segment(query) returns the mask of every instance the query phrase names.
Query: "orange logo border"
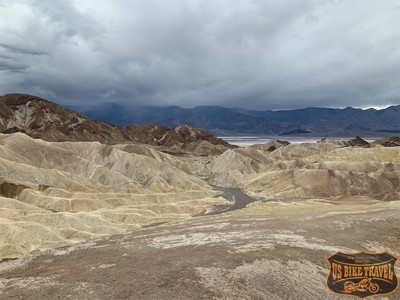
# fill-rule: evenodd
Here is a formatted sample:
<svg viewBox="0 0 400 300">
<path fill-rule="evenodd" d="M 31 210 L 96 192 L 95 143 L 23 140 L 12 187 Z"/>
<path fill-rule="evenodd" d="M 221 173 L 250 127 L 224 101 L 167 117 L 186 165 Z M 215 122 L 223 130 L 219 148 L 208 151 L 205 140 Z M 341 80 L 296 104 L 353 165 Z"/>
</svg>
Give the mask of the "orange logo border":
<svg viewBox="0 0 400 300">
<path fill-rule="evenodd" d="M 370 252 L 366 251 L 350 252 L 345 252 L 339 250 L 327 257 L 326 260 L 328 262 L 329 268 L 325 283 L 327 290 L 332 294 L 341 296 L 346 297 L 352 297 L 360 299 L 364 299 L 370 297 L 377 297 L 392 294 L 398 291 L 400 287 L 400 276 L 396 272 L 396 266 L 399 260 L 399 257 L 391 252 L 387 250 L 386 250 L 382 252 Z M 392 291 L 388 293 L 371 295 L 362 298 L 358 296 L 349 294 L 337 293 L 330 289 L 328 285 L 328 281 L 332 266 L 329 260 L 332 257 L 339 253 L 341 253 L 347 255 L 353 255 L 362 253 L 374 255 L 385 254 L 385 253 L 389 254 L 395 258 L 396 258 L 396 260 L 394 264 L 394 275 L 396 276 L 397 280 L 397 287 Z"/>
</svg>

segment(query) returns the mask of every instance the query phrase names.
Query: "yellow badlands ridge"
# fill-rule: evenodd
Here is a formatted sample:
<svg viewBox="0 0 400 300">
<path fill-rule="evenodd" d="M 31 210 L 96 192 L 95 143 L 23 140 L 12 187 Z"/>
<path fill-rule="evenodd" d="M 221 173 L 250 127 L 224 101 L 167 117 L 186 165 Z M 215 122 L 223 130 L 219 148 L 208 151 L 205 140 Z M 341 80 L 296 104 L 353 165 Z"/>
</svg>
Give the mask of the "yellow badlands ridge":
<svg viewBox="0 0 400 300">
<path fill-rule="evenodd" d="M 113 147 L 94 142 L 71 142 L 55 143 L 36 140 L 20 133 L 8 135 L 0 134 L 0 258 L 18 257 L 38 248 L 47 248 L 80 241 L 105 235 L 122 233 L 138 228 L 142 225 L 185 219 L 202 212 L 211 205 L 228 203 L 223 198 L 215 197 L 217 193 L 205 182 L 178 169 L 164 161 L 169 159 L 167 154 L 159 153 L 151 149 L 147 152 L 154 157 L 122 151 L 123 147 Z M 141 152 L 146 152 L 145 146 L 137 146 L 143 148 Z"/>
<path fill-rule="evenodd" d="M 173 156 L 162 152 L 155 146 L 137 144 L 109 146 L 95 142 L 49 142 L 31 138 L 21 133 L 0 134 L 0 259 L 18 257 L 36 249 L 44 249 L 112 234 L 125 233 L 147 225 L 190 219 L 208 210 L 210 206 L 230 204 L 209 184 L 240 188 L 257 200 L 283 203 L 310 200 L 322 202 L 326 205 L 339 204 L 353 205 L 362 204 L 366 205 L 386 201 L 400 200 L 400 147 L 387 148 L 379 146 L 370 148 L 348 147 L 332 142 L 283 146 L 272 152 L 267 151 L 265 147 L 253 147 L 230 149 L 222 153 L 209 156 L 195 155 Z M 259 202 L 237 213 L 244 214 L 267 206 Z"/>
</svg>

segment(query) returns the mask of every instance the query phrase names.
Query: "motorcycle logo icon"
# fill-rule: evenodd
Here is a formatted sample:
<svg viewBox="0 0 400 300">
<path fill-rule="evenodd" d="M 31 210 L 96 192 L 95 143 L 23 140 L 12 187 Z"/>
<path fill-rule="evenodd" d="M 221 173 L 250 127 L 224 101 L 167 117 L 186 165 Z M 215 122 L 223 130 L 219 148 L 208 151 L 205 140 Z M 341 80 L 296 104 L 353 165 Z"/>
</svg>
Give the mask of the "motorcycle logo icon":
<svg viewBox="0 0 400 300">
<path fill-rule="evenodd" d="M 339 251 L 327 258 L 330 268 L 327 280 L 327 287 L 331 292 L 345 296 L 357 297 L 362 299 L 368 297 L 389 294 L 395 292 L 400 284 L 396 272 L 396 265 L 398 258 L 394 255 L 386 251 L 381 253 L 358 252 L 356 253 L 346 253 Z"/>
</svg>

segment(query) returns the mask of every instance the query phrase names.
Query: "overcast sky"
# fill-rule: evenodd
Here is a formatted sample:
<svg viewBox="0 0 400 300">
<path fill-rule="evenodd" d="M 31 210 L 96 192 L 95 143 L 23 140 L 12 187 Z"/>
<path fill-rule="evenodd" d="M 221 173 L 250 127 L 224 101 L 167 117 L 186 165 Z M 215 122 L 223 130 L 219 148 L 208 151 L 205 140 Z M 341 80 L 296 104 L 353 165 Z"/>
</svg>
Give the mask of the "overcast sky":
<svg viewBox="0 0 400 300">
<path fill-rule="evenodd" d="M 34 94 L 63 104 L 86 105 L 108 102 L 160 105 L 177 105 L 187 107 L 202 105 L 216 105 L 262 109 L 287 109 L 311 106 L 326 107 L 358 107 L 383 106 L 400 103 L 400 0 L 392 0 L 169 0 L 0 0 L 0 93 L 20 92 Z"/>
</svg>

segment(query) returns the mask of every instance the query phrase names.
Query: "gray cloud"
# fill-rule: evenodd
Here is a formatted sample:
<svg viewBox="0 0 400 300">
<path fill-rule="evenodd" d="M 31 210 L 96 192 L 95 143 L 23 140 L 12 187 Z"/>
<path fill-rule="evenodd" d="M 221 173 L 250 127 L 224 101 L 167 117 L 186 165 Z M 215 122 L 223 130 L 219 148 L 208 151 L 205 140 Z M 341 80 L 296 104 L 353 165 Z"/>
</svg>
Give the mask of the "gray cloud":
<svg viewBox="0 0 400 300">
<path fill-rule="evenodd" d="M 397 26 L 400 15 L 397 0 L 368 1 L 364 0 L 345 1 L 299 0 L 278 1 L 224 0 L 207 1 L 201 0 L 152 0 L 78 1 L 23 0 L 17 1 L 3 1 L 0 5 L 0 45 L 0 92 L 28 92 L 66 104 L 94 104 L 104 102 L 121 102 L 137 104 L 178 105 L 187 107 L 199 105 L 217 105 L 264 109 L 298 108 L 307 106 L 354 107 L 395 104 L 400 103 L 400 31 Z"/>
<path fill-rule="evenodd" d="M 49 53 L 37 51 L 28 49 L 29 48 L 23 48 L 16 46 L 0 43 L 0 47 L 4 48 L 6 51 L 6 52 L 15 54 L 32 55 L 46 55 Z"/>
<path fill-rule="evenodd" d="M 2 61 L 2 59 L 0 59 L 0 71 L 5 71 L 13 73 L 22 73 L 25 69 L 26 71 L 27 67 L 23 65 L 16 63 L 11 63 L 7 61 Z"/>
</svg>

